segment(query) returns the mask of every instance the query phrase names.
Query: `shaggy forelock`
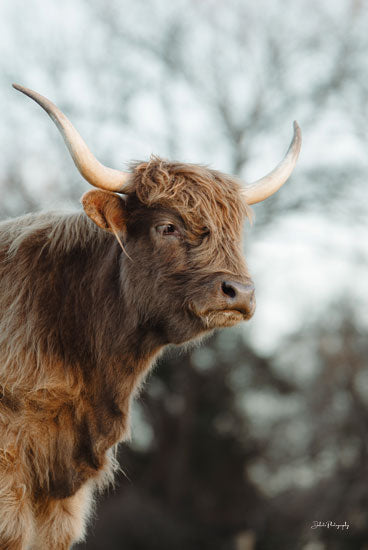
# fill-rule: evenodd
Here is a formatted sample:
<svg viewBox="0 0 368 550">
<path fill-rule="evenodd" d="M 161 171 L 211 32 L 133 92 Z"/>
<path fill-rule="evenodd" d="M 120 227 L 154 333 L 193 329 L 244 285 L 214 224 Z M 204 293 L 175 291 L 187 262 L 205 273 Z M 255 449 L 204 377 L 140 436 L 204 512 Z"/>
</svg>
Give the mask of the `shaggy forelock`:
<svg viewBox="0 0 368 550">
<path fill-rule="evenodd" d="M 218 261 L 225 260 L 227 264 L 233 255 L 233 247 L 231 243 L 238 245 L 241 239 L 243 221 L 245 217 L 251 218 L 251 211 L 242 199 L 240 182 L 235 178 L 200 165 L 169 162 L 154 156 L 147 162 L 136 163 L 132 165 L 132 186 L 137 196 L 142 203 L 149 207 L 160 206 L 169 208 L 177 212 L 183 220 L 189 232 L 198 237 L 209 232 L 209 237 L 203 246 L 203 250 L 198 249 L 198 256 L 202 255 L 203 262 L 211 263 L 214 256 Z"/>
<path fill-rule="evenodd" d="M 158 204 L 175 209 L 194 233 L 202 234 L 205 228 L 215 232 L 221 226 L 230 234 L 238 235 L 244 218 L 248 210 L 240 194 L 240 186 L 237 180 L 227 175 L 200 165 L 178 163 L 165 161 L 157 157 L 151 157 L 150 162 L 137 163 L 133 166 L 134 174 L 135 191 L 140 201 L 148 206 Z"/>
</svg>

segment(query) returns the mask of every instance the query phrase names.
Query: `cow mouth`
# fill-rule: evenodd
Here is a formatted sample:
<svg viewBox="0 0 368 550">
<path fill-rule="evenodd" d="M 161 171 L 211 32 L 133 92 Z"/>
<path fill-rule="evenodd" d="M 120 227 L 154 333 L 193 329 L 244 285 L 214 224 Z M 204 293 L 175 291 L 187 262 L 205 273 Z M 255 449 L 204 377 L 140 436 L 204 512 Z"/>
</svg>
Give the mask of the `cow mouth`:
<svg viewBox="0 0 368 550">
<path fill-rule="evenodd" d="M 235 325 L 242 321 L 245 321 L 251 318 L 254 312 L 246 312 L 235 309 L 222 309 L 220 310 L 212 310 L 205 313 L 201 315 L 202 320 L 203 320 L 208 328 L 217 328 L 234 326 Z"/>
</svg>

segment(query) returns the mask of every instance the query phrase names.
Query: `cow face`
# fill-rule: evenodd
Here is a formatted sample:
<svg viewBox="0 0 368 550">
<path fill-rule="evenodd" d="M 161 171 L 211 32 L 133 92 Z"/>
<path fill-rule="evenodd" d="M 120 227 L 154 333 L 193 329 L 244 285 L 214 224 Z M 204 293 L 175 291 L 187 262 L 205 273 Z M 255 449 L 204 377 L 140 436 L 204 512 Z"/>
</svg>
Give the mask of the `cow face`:
<svg viewBox="0 0 368 550">
<path fill-rule="evenodd" d="M 254 289 L 242 253 L 242 228 L 244 219 L 248 212 L 242 199 L 238 183 L 232 178 L 200 166 L 171 163 L 153 157 L 149 162 L 135 165 L 124 198 L 105 191 L 92 191 L 86 194 L 82 200 L 86 213 L 101 227 L 114 233 L 120 241 L 126 256 L 122 264 L 121 284 L 125 300 L 138 312 L 140 325 L 155 327 L 164 334 L 166 343 L 180 343 L 215 328 L 233 325 L 252 316 L 255 308 Z"/>
</svg>

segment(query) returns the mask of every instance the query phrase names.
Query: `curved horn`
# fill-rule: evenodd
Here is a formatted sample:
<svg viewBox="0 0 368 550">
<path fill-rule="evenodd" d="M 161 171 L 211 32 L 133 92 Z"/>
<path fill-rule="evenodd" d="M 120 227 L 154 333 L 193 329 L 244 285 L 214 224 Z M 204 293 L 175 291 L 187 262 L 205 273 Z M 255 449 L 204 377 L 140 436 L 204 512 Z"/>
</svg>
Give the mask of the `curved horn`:
<svg viewBox="0 0 368 550">
<path fill-rule="evenodd" d="M 247 204 L 251 205 L 262 201 L 274 194 L 287 180 L 290 176 L 295 166 L 300 151 L 302 140 L 301 135 L 301 131 L 296 121 L 294 121 L 294 133 L 292 141 L 284 158 L 272 171 L 262 178 L 244 187 L 242 191 L 242 194 Z"/>
<path fill-rule="evenodd" d="M 109 168 L 103 165 L 95 158 L 78 132 L 64 114 L 48 99 L 34 91 L 19 85 L 13 84 L 14 88 L 28 96 L 39 104 L 47 113 L 53 121 L 59 130 L 67 146 L 75 164 L 82 176 L 92 185 L 99 188 L 112 191 L 122 192 L 125 184 L 130 174 L 128 173 Z"/>
</svg>

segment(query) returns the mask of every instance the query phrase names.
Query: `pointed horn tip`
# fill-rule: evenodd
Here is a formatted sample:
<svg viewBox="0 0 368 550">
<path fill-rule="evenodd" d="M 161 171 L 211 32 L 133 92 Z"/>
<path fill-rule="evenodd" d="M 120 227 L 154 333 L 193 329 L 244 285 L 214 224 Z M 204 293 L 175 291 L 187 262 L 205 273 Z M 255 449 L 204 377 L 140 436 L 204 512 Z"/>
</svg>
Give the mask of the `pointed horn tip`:
<svg viewBox="0 0 368 550">
<path fill-rule="evenodd" d="M 13 82 L 12 86 L 15 90 L 19 91 L 31 97 L 31 94 L 34 94 L 33 90 L 30 89 L 18 84 L 14 83 Z"/>
<path fill-rule="evenodd" d="M 23 86 L 19 84 L 15 83 L 14 84 L 13 82 L 12 87 L 15 89 L 19 91 L 23 91 L 28 89 Z"/>
<path fill-rule="evenodd" d="M 301 128 L 296 120 L 294 120 L 293 123 L 294 134 L 300 141 L 302 137 L 302 135 Z"/>
<path fill-rule="evenodd" d="M 31 89 L 15 83 L 14 84 L 13 82 L 12 87 L 18 91 L 22 92 L 24 94 L 37 102 L 38 102 L 38 98 L 41 98 L 47 101 L 49 101 L 38 93 Z"/>
</svg>

